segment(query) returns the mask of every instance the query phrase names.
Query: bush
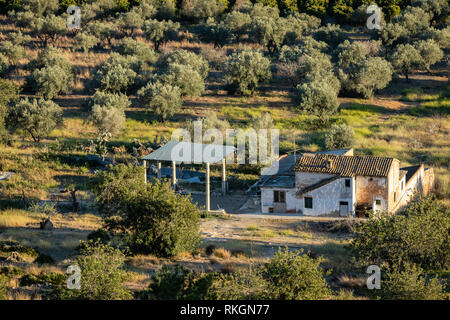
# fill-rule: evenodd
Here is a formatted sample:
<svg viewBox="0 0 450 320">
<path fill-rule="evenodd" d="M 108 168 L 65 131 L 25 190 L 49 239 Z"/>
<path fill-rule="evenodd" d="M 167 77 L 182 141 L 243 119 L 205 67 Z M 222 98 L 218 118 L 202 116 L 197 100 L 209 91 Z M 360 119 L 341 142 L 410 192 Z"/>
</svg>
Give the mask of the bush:
<svg viewBox="0 0 450 320">
<path fill-rule="evenodd" d="M 26 54 L 25 48 L 18 44 L 14 44 L 13 42 L 9 41 L 2 41 L 0 44 L 0 52 L 2 55 L 8 59 L 9 64 L 16 66 L 19 64 L 20 60 L 24 58 Z"/>
<path fill-rule="evenodd" d="M 40 253 L 38 257 L 34 260 L 34 263 L 43 264 L 54 264 L 55 262 L 53 258 L 49 255 L 41 253 Z"/>
<path fill-rule="evenodd" d="M 146 299 L 169 300 L 202 300 L 206 298 L 210 286 L 213 278 L 211 274 L 198 273 L 187 269 L 185 267 L 178 265 L 171 267 L 167 265 L 163 265 L 152 277 L 152 281 L 148 289 L 140 293 L 140 298 Z"/>
<path fill-rule="evenodd" d="M 69 299 L 98 300 L 115 300 L 130 299 L 133 295 L 125 288 L 124 283 L 127 278 L 127 273 L 123 269 L 125 258 L 124 254 L 119 250 L 108 245 L 97 242 L 92 242 L 88 245 L 81 249 L 82 255 L 76 259 L 76 264 L 81 268 L 81 286 L 80 290 L 66 290 L 64 298 Z"/>
<path fill-rule="evenodd" d="M 143 106 L 150 110 L 159 117 L 160 121 L 164 122 L 167 118 L 172 116 L 181 108 L 182 102 L 181 94 L 182 92 L 180 88 L 169 84 L 165 84 L 160 82 L 150 83 L 146 86 L 142 88 L 138 91 L 138 97 L 140 101 L 145 105 Z"/>
<path fill-rule="evenodd" d="M 127 231 L 127 240 L 132 251 L 138 253 L 149 253 L 164 257 L 174 256 L 184 251 L 193 252 L 198 246 L 200 239 L 199 227 L 200 219 L 199 209 L 191 201 L 189 197 L 175 194 L 169 183 L 156 181 L 148 184 L 143 183 L 143 172 L 141 167 L 136 168 L 124 165 L 120 165 L 111 168 L 109 172 L 102 172 L 98 174 L 96 184 L 94 189 L 100 212 L 106 217 L 106 226 L 108 230 L 118 230 Z"/>
<path fill-rule="evenodd" d="M 328 44 L 331 48 L 335 48 L 342 42 L 346 39 L 346 37 L 344 33 L 338 25 L 327 24 L 326 26 L 320 28 L 314 35 L 315 39 L 319 41 L 322 41 Z"/>
<path fill-rule="evenodd" d="M 417 41 L 414 45 L 421 57 L 421 67 L 430 73 L 430 67 L 434 64 L 438 62 L 442 59 L 444 55 L 438 44 L 432 39 Z"/>
<path fill-rule="evenodd" d="M 236 11 L 232 11 L 226 15 L 224 19 L 224 23 L 231 32 L 235 40 L 239 42 L 242 36 L 246 34 L 249 28 L 251 22 L 251 18 L 249 14 Z"/>
<path fill-rule="evenodd" d="M 52 14 L 44 17 L 36 17 L 31 21 L 30 25 L 32 34 L 36 36 L 40 41 L 42 47 L 47 47 L 49 42 L 55 43 L 58 37 L 60 37 L 65 34 L 66 30 L 66 19 L 60 16 L 56 16 Z"/>
<path fill-rule="evenodd" d="M 8 278 L 5 276 L 0 274 L 0 300 L 6 300 L 6 293 L 8 281 Z"/>
<path fill-rule="evenodd" d="M 228 62 L 226 73 L 226 77 L 229 87 L 229 92 L 246 95 L 250 95 L 254 93 L 259 83 L 270 79 L 272 75 L 270 69 L 270 61 L 262 55 L 259 51 L 248 49 L 240 51 L 235 51 L 231 56 Z"/>
<path fill-rule="evenodd" d="M 35 142 L 39 142 L 42 136 L 48 135 L 52 130 L 62 123 L 62 108 L 50 100 L 36 99 L 29 100 L 27 97 L 19 101 L 13 106 L 9 108 L 7 119 L 8 126 L 13 129 L 19 129 L 30 134 Z"/>
<path fill-rule="evenodd" d="M 383 216 L 379 218 L 372 218 L 368 221 L 357 226 L 355 236 L 351 246 L 356 255 L 358 263 L 365 266 L 373 264 L 379 265 L 396 266 L 403 262 L 416 264 L 426 270 L 436 270 L 448 268 L 450 259 L 450 238 L 449 234 L 450 224 L 450 218 L 447 207 L 431 197 L 419 197 L 412 201 L 404 213 L 393 216 Z"/>
<path fill-rule="evenodd" d="M 346 124 L 333 124 L 330 130 L 326 133 L 325 138 L 325 147 L 329 150 L 334 149 L 338 149 L 349 148 L 353 146 L 354 140 L 354 132 L 352 127 Z"/>
<path fill-rule="evenodd" d="M 264 273 L 269 283 L 269 291 L 275 300 L 311 300 L 326 299 L 331 293 L 324 278 L 325 273 L 320 266 L 322 260 L 318 258 L 314 259 L 299 251 L 293 253 L 286 248 L 283 252 L 281 248 L 264 268 Z"/>
<path fill-rule="evenodd" d="M 109 233 L 105 230 L 103 228 L 99 228 L 101 229 L 98 229 L 89 233 L 87 239 L 96 242 L 98 241 L 104 244 L 108 243 L 110 240 L 111 239 Z"/>
<path fill-rule="evenodd" d="M 397 266 L 391 267 L 388 271 L 384 273 L 381 282 L 381 286 L 380 295 L 382 299 L 387 300 L 441 300 L 445 299 L 444 289 L 440 281 L 436 278 L 427 279 L 421 268 L 411 264 L 406 264 L 401 267 Z"/>
</svg>

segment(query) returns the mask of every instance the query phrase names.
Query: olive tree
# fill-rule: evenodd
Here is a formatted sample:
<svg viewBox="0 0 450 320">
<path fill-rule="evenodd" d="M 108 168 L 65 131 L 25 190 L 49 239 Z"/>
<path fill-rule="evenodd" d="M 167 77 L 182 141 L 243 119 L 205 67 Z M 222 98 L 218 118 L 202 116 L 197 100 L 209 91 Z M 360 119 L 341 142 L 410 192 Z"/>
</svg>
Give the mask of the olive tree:
<svg viewBox="0 0 450 320">
<path fill-rule="evenodd" d="M 164 73 L 159 76 L 160 81 L 167 84 L 180 89 L 182 96 L 194 97 L 198 97 L 203 94 L 205 89 L 204 80 L 198 72 L 188 65 L 184 65 L 176 63 L 171 63 L 168 68 L 164 69 Z"/>
<path fill-rule="evenodd" d="M 20 100 L 12 106 L 8 108 L 7 125 L 12 129 L 19 129 L 29 134 L 35 142 L 39 142 L 43 136 L 47 135 L 55 128 L 62 123 L 62 108 L 50 100 L 40 99 L 31 99 L 25 98 Z"/>
<path fill-rule="evenodd" d="M 337 92 L 330 83 L 321 79 L 317 79 L 317 80 L 304 83 L 297 86 L 296 91 L 296 98 L 298 101 L 298 105 L 301 110 L 310 114 L 317 116 L 322 123 L 327 122 L 329 117 L 333 115 L 337 112 L 339 104 L 337 97 Z"/>
<path fill-rule="evenodd" d="M 434 64 L 440 61 L 444 56 L 443 52 L 435 41 L 431 39 L 426 40 L 422 40 L 415 43 L 414 46 L 419 53 L 421 57 L 421 68 L 423 68 L 430 73 L 430 67 Z"/>
<path fill-rule="evenodd" d="M 269 59 L 265 58 L 260 51 L 249 49 L 234 51 L 227 64 L 226 77 L 229 87 L 229 92 L 246 95 L 250 95 L 254 93 L 259 83 L 271 79 L 272 75 L 270 69 L 270 63 Z"/>
<path fill-rule="evenodd" d="M 141 103 L 148 109 L 158 116 L 163 123 L 167 118 L 172 116 L 180 109 L 182 104 L 181 91 L 179 87 L 174 86 L 160 82 L 153 83 L 149 83 L 138 91 L 138 97 Z"/>
<path fill-rule="evenodd" d="M 251 18 L 249 14 L 236 11 L 232 11 L 226 15 L 224 19 L 224 23 L 231 32 L 235 40 L 238 42 L 241 40 L 242 36 L 246 34 L 249 28 L 251 22 Z"/>
<path fill-rule="evenodd" d="M 26 53 L 25 48 L 19 44 L 16 44 L 12 42 L 7 40 L 8 41 L 2 41 L 0 44 L 0 53 L 8 59 L 9 64 L 14 65 L 12 66 L 17 66 L 21 60 L 25 57 Z"/>
<path fill-rule="evenodd" d="M 56 40 L 61 36 L 65 34 L 66 30 L 66 19 L 60 16 L 50 15 L 45 17 L 37 17 L 31 21 L 31 25 L 30 26 L 33 34 L 39 39 L 42 46 L 46 48 L 49 42 L 55 43 Z"/>
<path fill-rule="evenodd" d="M 31 74 L 28 80 L 31 85 L 34 92 L 38 95 L 42 96 L 47 99 L 51 99 L 57 96 L 62 93 L 67 94 L 70 90 L 70 84 L 72 80 L 72 75 L 65 72 L 66 71 L 57 65 L 52 65 L 41 68 L 34 70 Z"/>
<path fill-rule="evenodd" d="M 182 0 L 181 10 L 180 12 L 182 16 L 186 19 L 196 22 L 203 21 L 210 17 L 216 17 L 226 9 L 225 5 L 225 1 L 221 0 Z"/>
<path fill-rule="evenodd" d="M 144 20 L 141 13 L 136 10 L 131 10 L 131 11 L 123 13 L 120 15 L 118 23 L 119 26 L 127 36 L 133 36 L 136 32 L 137 30 L 141 29 L 144 23 Z"/>
<path fill-rule="evenodd" d="M 76 42 L 74 49 L 82 49 L 85 54 L 96 45 L 99 41 L 99 39 L 95 36 L 86 32 L 79 32 L 74 38 Z"/>
<path fill-rule="evenodd" d="M 405 76 L 408 81 L 409 75 L 413 70 L 416 70 L 421 67 L 422 59 L 418 50 L 409 44 L 401 44 L 397 46 L 390 59 L 391 63 L 395 70 L 401 73 Z"/>
<path fill-rule="evenodd" d="M 139 63 L 136 57 L 132 56 L 123 56 L 117 53 L 112 53 L 110 57 L 100 66 L 95 75 L 95 81 L 102 90 L 113 92 L 126 92 L 132 89 L 136 83 L 138 76 L 137 72 L 139 68 Z"/>
<path fill-rule="evenodd" d="M 344 123 L 342 124 L 333 124 L 330 129 L 325 135 L 325 147 L 328 149 L 338 149 L 349 148 L 353 146 L 354 140 L 354 131 L 352 127 Z"/>
<path fill-rule="evenodd" d="M 122 55 L 134 56 L 138 57 L 140 61 L 150 64 L 156 63 L 158 57 L 157 53 L 147 44 L 144 42 L 132 39 L 133 38 L 126 37 L 117 42 L 116 47 L 115 46 L 116 51 Z"/>
<path fill-rule="evenodd" d="M 110 93 L 97 90 L 91 99 L 89 104 L 91 110 L 89 116 L 89 120 L 97 127 L 100 132 L 108 132 L 112 135 L 115 135 L 123 129 L 125 121 L 125 109 L 130 106 L 131 103 L 126 95 L 119 93 Z"/>
<path fill-rule="evenodd" d="M 110 47 L 115 35 L 115 26 L 112 22 L 108 22 L 96 21 L 96 20 L 88 23 L 85 28 L 84 28 L 86 32 L 93 35 L 97 38 L 103 43 L 107 43 Z"/>
<path fill-rule="evenodd" d="M 152 41 L 156 50 L 160 49 L 160 46 L 165 44 L 169 41 L 177 38 L 180 25 L 178 22 L 174 22 L 170 20 L 167 21 L 149 20 L 144 23 L 144 31 L 146 36 L 148 40 Z"/>
<path fill-rule="evenodd" d="M 194 70 L 198 72 L 200 76 L 204 79 L 208 76 L 209 68 L 208 62 L 200 55 L 193 52 L 181 49 L 182 50 L 174 50 L 163 56 L 161 58 L 158 64 L 161 69 L 166 69 L 172 64 L 177 64 L 189 66 Z"/>
</svg>

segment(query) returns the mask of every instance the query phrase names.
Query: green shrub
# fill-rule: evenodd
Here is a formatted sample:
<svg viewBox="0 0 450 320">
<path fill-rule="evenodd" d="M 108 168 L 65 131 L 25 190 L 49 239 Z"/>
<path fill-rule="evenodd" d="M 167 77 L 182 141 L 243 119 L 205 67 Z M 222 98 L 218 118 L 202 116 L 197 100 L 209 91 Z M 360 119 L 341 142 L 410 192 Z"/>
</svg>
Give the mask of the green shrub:
<svg viewBox="0 0 450 320">
<path fill-rule="evenodd" d="M 116 300 L 129 299 L 132 297 L 130 292 L 123 286 L 127 278 L 127 274 L 123 267 L 125 256 L 121 251 L 108 245 L 97 242 L 93 242 L 81 249 L 81 255 L 76 260 L 76 264 L 81 268 L 81 288 L 78 290 L 66 290 L 62 291 L 62 298 L 67 299 L 98 300 Z"/>
<path fill-rule="evenodd" d="M 269 283 L 269 291 L 273 298 L 277 300 L 312 300 L 325 299 L 330 295 L 330 291 L 324 277 L 326 274 L 319 265 L 323 260 L 319 258 L 315 259 L 308 256 L 300 251 L 295 252 L 291 252 L 286 248 L 284 251 L 280 249 L 264 268 L 264 274 Z"/>
<path fill-rule="evenodd" d="M 331 149 L 338 149 L 349 148 L 353 146 L 354 140 L 354 132 L 352 127 L 346 124 L 333 124 L 330 130 L 326 133 L 325 138 L 325 147 L 330 150 Z"/>
<path fill-rule="evenodd" d="M 448 208 L 440 202 L 430 197 L 418 197 L 412 201 L 404 213 L 391 216 L 374 217 L 356 227 L 355 237 L 350 246 L 356 255 L 358 264 L 366 266 L 371 264 L 393 266 L 399 265 L 402 261 L 416 264 L 426 270 L 437 270 L 449 267 L 450 255 L 450 218 Z"/>
<path fill-rule="evenodd" d="M 164 122 L 167 118 L 173 116 L 181 107 L 182 103 L 181 92 L 182 94 L 181 88 L 160 82 L 155 83 L 150 83 L 146 86 L 142 88 L 138 91 L 138 96 L 139 100 L 143 103 L 143 105 L 159 117 L 160 121 Z"/>
<path fill-rule="evenodd" d="M 381 288 L 379 294 L 383 300 L 442 300 L 446 297 L 442 283 L 436 278 L 428 278 L 423 274 L 423 270 L 421 268 L 411 264 L 406 264 L 401 267 L 397 266 L 392 267 L 386 272 L 382 273 Z"/>
<path fill-rule="evenodd" d="M 31 257 L 37 257 L 40 253 L 34 249 L 30 247 L 24 246 L 20 244 L 16 241 L 0 241 L 0 252 L 4 252 L 8 253 L 13 252 L 18 252 L 19 254 L 23 254 L 27 255 Z"/>
<path fill-rule="evenodd" d="M 104 244 L 108 243 L 109 242 L 111 238 L 108 232 L 102 228 L 100 228 L 88 234 L 87 239 L 90 240 L 95 241 L 99 241 Z"/>
<path fill-rule="evenodd" d="M 51 272 L 47 273 L 41 272 L 41 273 L 37 275 L 31 274 L 27 274 L 21 277 L 20 280 L 20 286 L 29 286 L 37 284 L 45 284 L 55 286 L 61 286 L 65 283 L 66 277 L 64 274 L 62 274 Z"/>
<path fill-rule="evenodd" d="M 0 274 L 0 300 L 6 300 L 6 291 L 7 287 L 8 279 L 6 276 Z"/>
<path fill-rule="evenodd" d="M 177 64 L 186 66 L 190 66 L 194 70 L 198 72 L 200 76 L 204 79 L 208 76 L 209 68 L 208 62 L 201 56 L 193 52 L 181 49 L 183 50 L 174 50 L 170 52 L 166 55 L 162 56 L 158 64 L 161 70 L 168 69 L 171 64 Z"/>
<path fill-rule="evenodd" d="M 177 264 L 173 267 L 164 264 L 152 277 L 152 281 L 149 288 L 140 293 L 139 297 L 143 299 L 172 300 L 204 300 L 207 296 L 208 291 L 213 279 L 213 275 L 209 274 L 195 272 Z"/>
<path fill-rule="evenodd" d="M 180 26 L 179 22 L 174 22 L 170 20 L 166 21 L 160 21 L 156 20 L 149 20 L 145 22 L 144 27 L 145 34 L 148 40 L 152 41 L 154 45 L 155 50 L 159 50 L 160 46 L 165 44 L 169 41 L 177 39 Z"/>
<path fill-rule="evenodd" d="M 111 92 L 116 93 L 122 92 L 123 93 L 130 91 L 134 88 L 137 82 L 140 65 L 137 57 L 131 56 L 123 56 L 117 53 L 112 53 L 110 57 L 103 63 L 97 71 L 95 77 L 95 82 L 100 89 Z"/>
<path fill-rule="evenodd" d="M 188 65 L 183 65 L 176 63 L 171 63 L 165 71 L 159 77 L 160 81 L 171 86 L 180 88 L 182 96 L 194 97 L 198 97 L 203 94 L 205 89 L 204 80 L 198 72 Z"/>
<path fill-rule="evenodd" d="M 200 240 L 200 212 L 196 205 L 192 203 L 189 197 L 175 194 L 169 183 L 156 181 L 148 184 L 143 184 L 143 172 L 141 167 L 136 168 L 124 165 L 120 165 L 111 168 L 109 172 L 102 172 L 97 175 L 97 182 L 94 189 L 100 212 L 105 216 L 107 229 L 126 231 L 127 240 L 132 251 L 138 253 L 149 253 L 165 257 L 173 256 L 185 251 L 192 252 L 197 248 Z"/>
<path fill-rule="evenodd" d="M 34 263 L 43 264 L 54 264 L 55 262 L 54 260 L 50 255 L 46 254 L 40 253 L 38 257 L 34 260 Z"/>
</svg>

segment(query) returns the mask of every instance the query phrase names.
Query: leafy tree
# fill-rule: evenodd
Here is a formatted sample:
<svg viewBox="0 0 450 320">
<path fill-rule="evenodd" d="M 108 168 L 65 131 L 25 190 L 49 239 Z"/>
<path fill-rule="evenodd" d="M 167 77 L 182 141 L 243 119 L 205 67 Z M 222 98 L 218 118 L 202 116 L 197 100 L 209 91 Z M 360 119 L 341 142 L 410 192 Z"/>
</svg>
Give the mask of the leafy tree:
<svg viewBox="0 0 450 320">
<path fill-rule="evenodd" d="M 181 92 L 180 88 L 169 84 L 165 84 L 160 82 L 156 82 L 154 83 L 150 83 L 138 91 L 139 100 L 143 103 L 145 107 L 153 111 L 160 119 L 163 122 L 169 117 L 173 116 L 181 107 L 182 103 Z"/>
<path fill-rule="evenodd" d="M 161 58 L 158 64 L 161 69 L 166 69 L 172 64 L 177 64 L 189 66 L 200 74 L 200 75 L 204 80 L 208 76 L 209 68 L 208 62 L 201 56 L 193 52 L 185 50 L 173 50 L 167 54 L 162 57 Z"/>
<path fill-rule="evenodd" d="M 344 41 L 346 37 L 344 33 L 338 25 L 327 24 L 326 26 L 322 27 L 316 32 L 314 36 L 316 40 L 325 42 L 326 43 L 332 48 L 336 48 L 340 43 Z"/>
<path fill-rule="evenodd" d="M 236 11 L 232 11 L 226 15 L 224 19 L 224 23 L 231 32 L 236 41 L 239 42 L 243 36 L 247 33 L 251 22 L 251 18 L 249 14 Z"/>
<path fill-rule="evenodd" d="M 183 0 L 180 13 L 184 18 L 194 22 L 205 21 L 210 17 L 216 17 L 220 14 L 226 9 L 225 2 L 220 0 Z"/>
<path fill-rule="evenodd" d="M 99 42 L 99 39 L 95 36 L 86 32 L 79 32 L 75 37 L 76 44 L 73 49 L 82 49 L 85 54 Z"/>
<path fill-rule="evenodd" d="M 231 92 L 245 95 L 250 95 L 254 93 L 257 87 L 259 82 L 266 81 L 271 78 L 270 61 L 262 55 L 259 51 L 248 49 L 243 50 L 235 51 L 231 56 L 228 63 L 226 73 L 226 78 L 229 85 L 229 89 Z"/>
<path fill-rule="evenodd" d="M 333 124 L 330 129 L 325 135 L 325 147 L 330 150 L 333 149 L 339 149 L 348 148 L 352 147 L 355 139 L 354 136 L 354 131 L 352 127 L 344 123 L 342 124 Z"/>
<path fill-rule="evenodd" d="M 391 63 L 395 70 L 396 70 L 406 76 L 407 81 L 409 78 L 409 74 L 414 70 L 420 68 L 422 61 L 419 51 L 410 44 L 399 44 L 395 50 L 390 59 Z"/>
<path fill-rule="evenodd" d="M 135 85 L 138 78 L 138 75 L 136 71 L 139 71 L 139 63 L 136 57 L 132 56 L 123 56 L 117 53 L 112 53 L 110 57 L 103 63 L 97 71 L 95 77 L 95 81 L 102 90 L 113 92 L 126 92 L 131 90 Z"/>
<path fill-rule="evenodd" d="M 31 99 L 25 98 L 20 100 L 8 109 L 8 114 L 6 122 L 11 129 L 19 129 L 23 131 L 28 132 L 35 142 L 39 142 L 42 137 L 49 134 L 52 130 L 62 123 L 62 109 L 56 104 L 50 100 L 38 99 Z"/>
<path fill-rule="evenodd" d="M 282 18 L 272 18 L 267 16 L 265 17 L 256 17 L 252 20 L 250 36 L 255 38 L 256 41 L 265 46 L 270 53 L 277 53 L 285 41 L 285 38 L 288 30 L 287 29 L 286 20 Z"/>
<path fill-rule="evenodd" d="M 0 142 L 3 142 L 7 140 L 7 137 L 5 129 L 5 119 L 7 116 L 10 105 L 18 100 L 19 96 L 19 88 L 11 80 L 5 79 L 0 79 Z"/>
<path fill-rule="evenodd" d="M 298 11 L 298 7 L 297 0 L 279 0 L 278 2 L 278 6 L 280 10 L 280 13 L 285 16 L 292 12 L 294 12 Z"/>
<path fill-rule="evenodd" d="M 96 300 L 122 300 L 131 299 L 132 295 L 128 289 L 123 285 L 127 279 L 127 273 L 123 268 L 125 260 L 125 255 L 118 249 L 111 247 L 110 245 L 99 242 L 88 242 L 88 245 L 82 247 L 81 252 L 81 256 L 77 257 L 75 264 L 81 269 L 81 288 L 78 290 L 64 290 L 66 291 L 62 298 L 71 299 Z"/>
<path fill-rule="evenodd" d="M 322 123 L 327 122 L 329 117 L 337 112 L 339 104 L 336 91 L 329 82 L 317 79 L 319 80 L 311 81 L 298 85 L 296 89 L 296 93 L 300 110 L 305 111 L 313 115 L 317 116 Z"/>
<path fill-rule="evenodd" d="M 171 20 L 165 21 L 149 20 L 144 23 L 144 27 L 146 38 L 154 43 L 155 50 L 158 50 L 161 45 L 165 45 L 168 41 L 176 39 L 178 35 L 178 31 L 180 27 L 180 24 L 176 22 L 172 22 Z"/>
<path fill-rule="evenodd" d="M 254 130 L 265 129 L 272 129 L 274 125 L 273 119 L 270 113 L 268 112 L 266 112 L 259 117 L 254 117 L 252 120 L 252 128 L 256 129 Z"/>
<path fill-rule="evenodd" d="M 197 31 L 201 40 L 209 43 L 213 43 L 215 48 L 220 48 L 227 44 L 231 40 L 232 34 L 230 30 L 223 22 L 216 23 L 213 18 L 208 18 L 207 23 L 197 26 Z"/>
<path fill-rule="evenodd" d="M 406 40 L 408 36 L 408 30 L 403 26 L 399 24 L 389 23 L 378 31 L 378 37 L 382 42 L 385 47 L 390 51 L 396 46 Z"/>
<path fill-rule="evenodd" d="M 341 22 L 345 22 L 349 20 L 352 15 L 354 11 L 353 7 L 352 6 L 352 0 L 334 0 L 330 6 L 330 10 L 332 14 L 337 20 Z"/>
<path fill-rule="evenodd" d="M 0 75 L 3 76 L 6 74 L 9 68 L 9 63 L 7 59 L 4 55 L 0 53 Z"/>
<path fill-rule="evenodd" d="M 419 267 L 413 264 L 404 264 L 402 267 L 398 266 L 394 266 L 388 269 L 383 275 L 380 293 L 381 298 L 387 300 L 441 300 L 445 299 L 445 295 L 443 286 L 437 278 L 426 279 L 426 275 L 423 274 L 423 270 Z"/>
<path fill-rule="evenodd" d="M 392 78 L 392 67 L 390 63 L 384 59 L 379 57 L 371 57 L 366 59 L 360 64 L 360 68 L 356 75 L 355 86 L 355 91 L 363 95 L 364 97 L 369 98 L 373 96 L 374 91 L 385 88 L 388 85 Z"/>
<path fill-rule="evenodd" d="M 365 266 L 372 264 L 391 267 L 399 266 L 403 263 L 413 263 L 426 270 L 436 270 L 448 267 L 450 251 L 450 237 L 448 231 L 450 227 L 450 217 L 444 204 L 430 197 L 417 197 L 410 204 L 403 214 L 398 214 L 393 216 L 387 215 L 372 218 L 357 227 L 354 239 L 351 246 L 356 255 L 358 263 Z"/>
<path fill-rule="evenodd" d="M 171 63 L 167 69 L 165 69 L 164 73 L 160 75 L 159 79 L 164 83 L 171 85 L 173 87 L 178 87 L 181 91 L 181 96 L 197 97 L 201 96 L 204 92 L 205 88 L 204 81 L 200 74 L 189 65 L 184 65 L 176 63 Z"/>
<path fill-rule="evenodd" d="M 442 59 L 444 55 L 438 44 L 432 39 L 422 40 L 415 43 L 414 46 L 420 54 L 421 58 L 421 67 L 430 72 L 430 66 L 436 63 Z"/>
<path fill-rule="evenodd" d="M 16 32 L 12 32 L 7 34 L 7 40 L 14 44 L 16 46 L 21 46 L 26 45 L 31 41 L 31 37 L 29 35 L 25 35 L 20 31 Z"/>
<path fill-rule="evenodd" d="M 124 32 L 127 36 L 133 36 L 137 30 L 141 29 L 144 23 L 144 20 L 142 16 L 142 13 L 137 10 L 133 10 L 121 14 L 119 18 L 119 23 L 118 21 L 119 26 Z"/>
<path fill-rule="evenodd" d="M 20 60 L 24 58 L 26 54 L 25 48 L 18 44 L 14 44 L 13 42 L 9 41 L 2 41 L 0 44 L 0 53 L 4 55 L 8 60 L 9 64 L 16 66 L 19 64 Z"/>
<path fill-rule="evenodd" d="M 426 12 L 431 14 L 431 22 L 438 24 L 444 24 L 448 16 L 449 10 L 448 5 L 448 1 L 444 0 L 413 0 L 410 5 L 414 7 L 419 7 Z"/>
<path fill-rule="evenodd" d="M 30 76 L 28 80 L 31 85 L 34 92 L 38 95 L 42 96 L 47 99 L 51 99 L 57 96 L 61 93 L 69 93 L 70 82 L 72 81 L 72 75 L 67 73 L 58 65 L 53 66 L 47 66 L 43 68 L 34 70 Z"/>
<path fill-rule="evenodd" d="M 407 37 L 411 38 L 415 37 L 422 32 L 426 31 L 430 25 L 431 15 L 418 7 L 414 7 L 408 6 L 402 13 L 394 18 L 393 21 L 394 24 L 398 24 L 405 28 L 408 32 Z"/>
<path fill-rule="evenodd" d="M 135 167 L 121 165 L 112 167 L 108 171 L 100 172 L 97 176 L 97 181 L 94 190 L 97 195 L 96 199 L 101 213 L 105 215 L 108 228 L 127 232 L 127 240 L 132 252 L 151 253 L 158 256 L 169 257 L 185 251 L 192 252 L 198 245 L 200 241 L 200 215 L 197 206 L 191 202 L 189 197 L 175 194 L 169 183 L 157 181 L 147 184 L 143 183 L 143 172 L 141 167 Z"/>
<path fill-rule="evenodd" d="M 97 20 L 89 22 L 86 26 L 86 32 L 93 35 L 97 38 L 98 38 L 103 44 L 106 39 L 106 43 L 110 46 L 115 35 L 115 26 L 114 24 L 110 22 L 106 22 L 98 21 Z"/>
<path fill-rule="evenodd" d="M 53 15 L 49 15 L 44 17 L 38 17 L 32 20 L 30 25 L 33 36 L 34 35 L 39 39 L 43 47 L 47 47 L 49 42 L 55 43 L 58 38 L 66 33 L 66 20 L 62 17 Z"/>
<path fill-rule="evenodd" d="M 299 11 L 307 13 L 318 17 L 322 17 L 326 14 L 328 6 L 329 0 L 299 0 L 298 3 L 298 7 Z"/>
<path fill-rule="evenodd" d="M 90 105 L 91 111 L 88 119 L 98 128 L 100 132 L 108 132 L 114 135 L 121 131 L 123 129 L 125 120 L 125 109 L 130 106 L 131 103 L 126 95 L 114 93 L 105 92 L 97 90 L 90 101 Z"/>
<path fill-rule="evenodd" d="M 152 49 L 146 43 L 132 39 L 127 37 L 122 39 L 117 43 L 116 47 L 116 51 L 122 55 L 137 56 L 140 61 L 150 64 L 156 63 L 158 57 L 157 53 Z"/>
<path fill-rule="evenodd" d="M 29 69 L 39 69 L 50 66 L 57 66 L 61 68 L 66 73 L 72 75 L 73 73 L 73 67 L 71 63 L 67 57 L 63 54 L 61 50 L 52 46 L 50 46 L 39 52 L 37 59 L 30 62 Z"/>
</svg>

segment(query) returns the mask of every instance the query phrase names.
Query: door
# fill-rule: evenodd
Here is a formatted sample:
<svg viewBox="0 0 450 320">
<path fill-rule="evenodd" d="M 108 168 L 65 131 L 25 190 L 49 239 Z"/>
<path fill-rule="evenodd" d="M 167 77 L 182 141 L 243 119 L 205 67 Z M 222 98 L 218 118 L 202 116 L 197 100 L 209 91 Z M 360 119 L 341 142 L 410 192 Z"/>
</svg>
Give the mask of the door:
<svg viewBox="0 0 450 320">
<path fill-rule="evenodd" d="M 341 200 L 339 208 L 340 216 L 348 216 L 349 211 L 349 207 L 348 202 L 342 202 Z"/>
</svg>

